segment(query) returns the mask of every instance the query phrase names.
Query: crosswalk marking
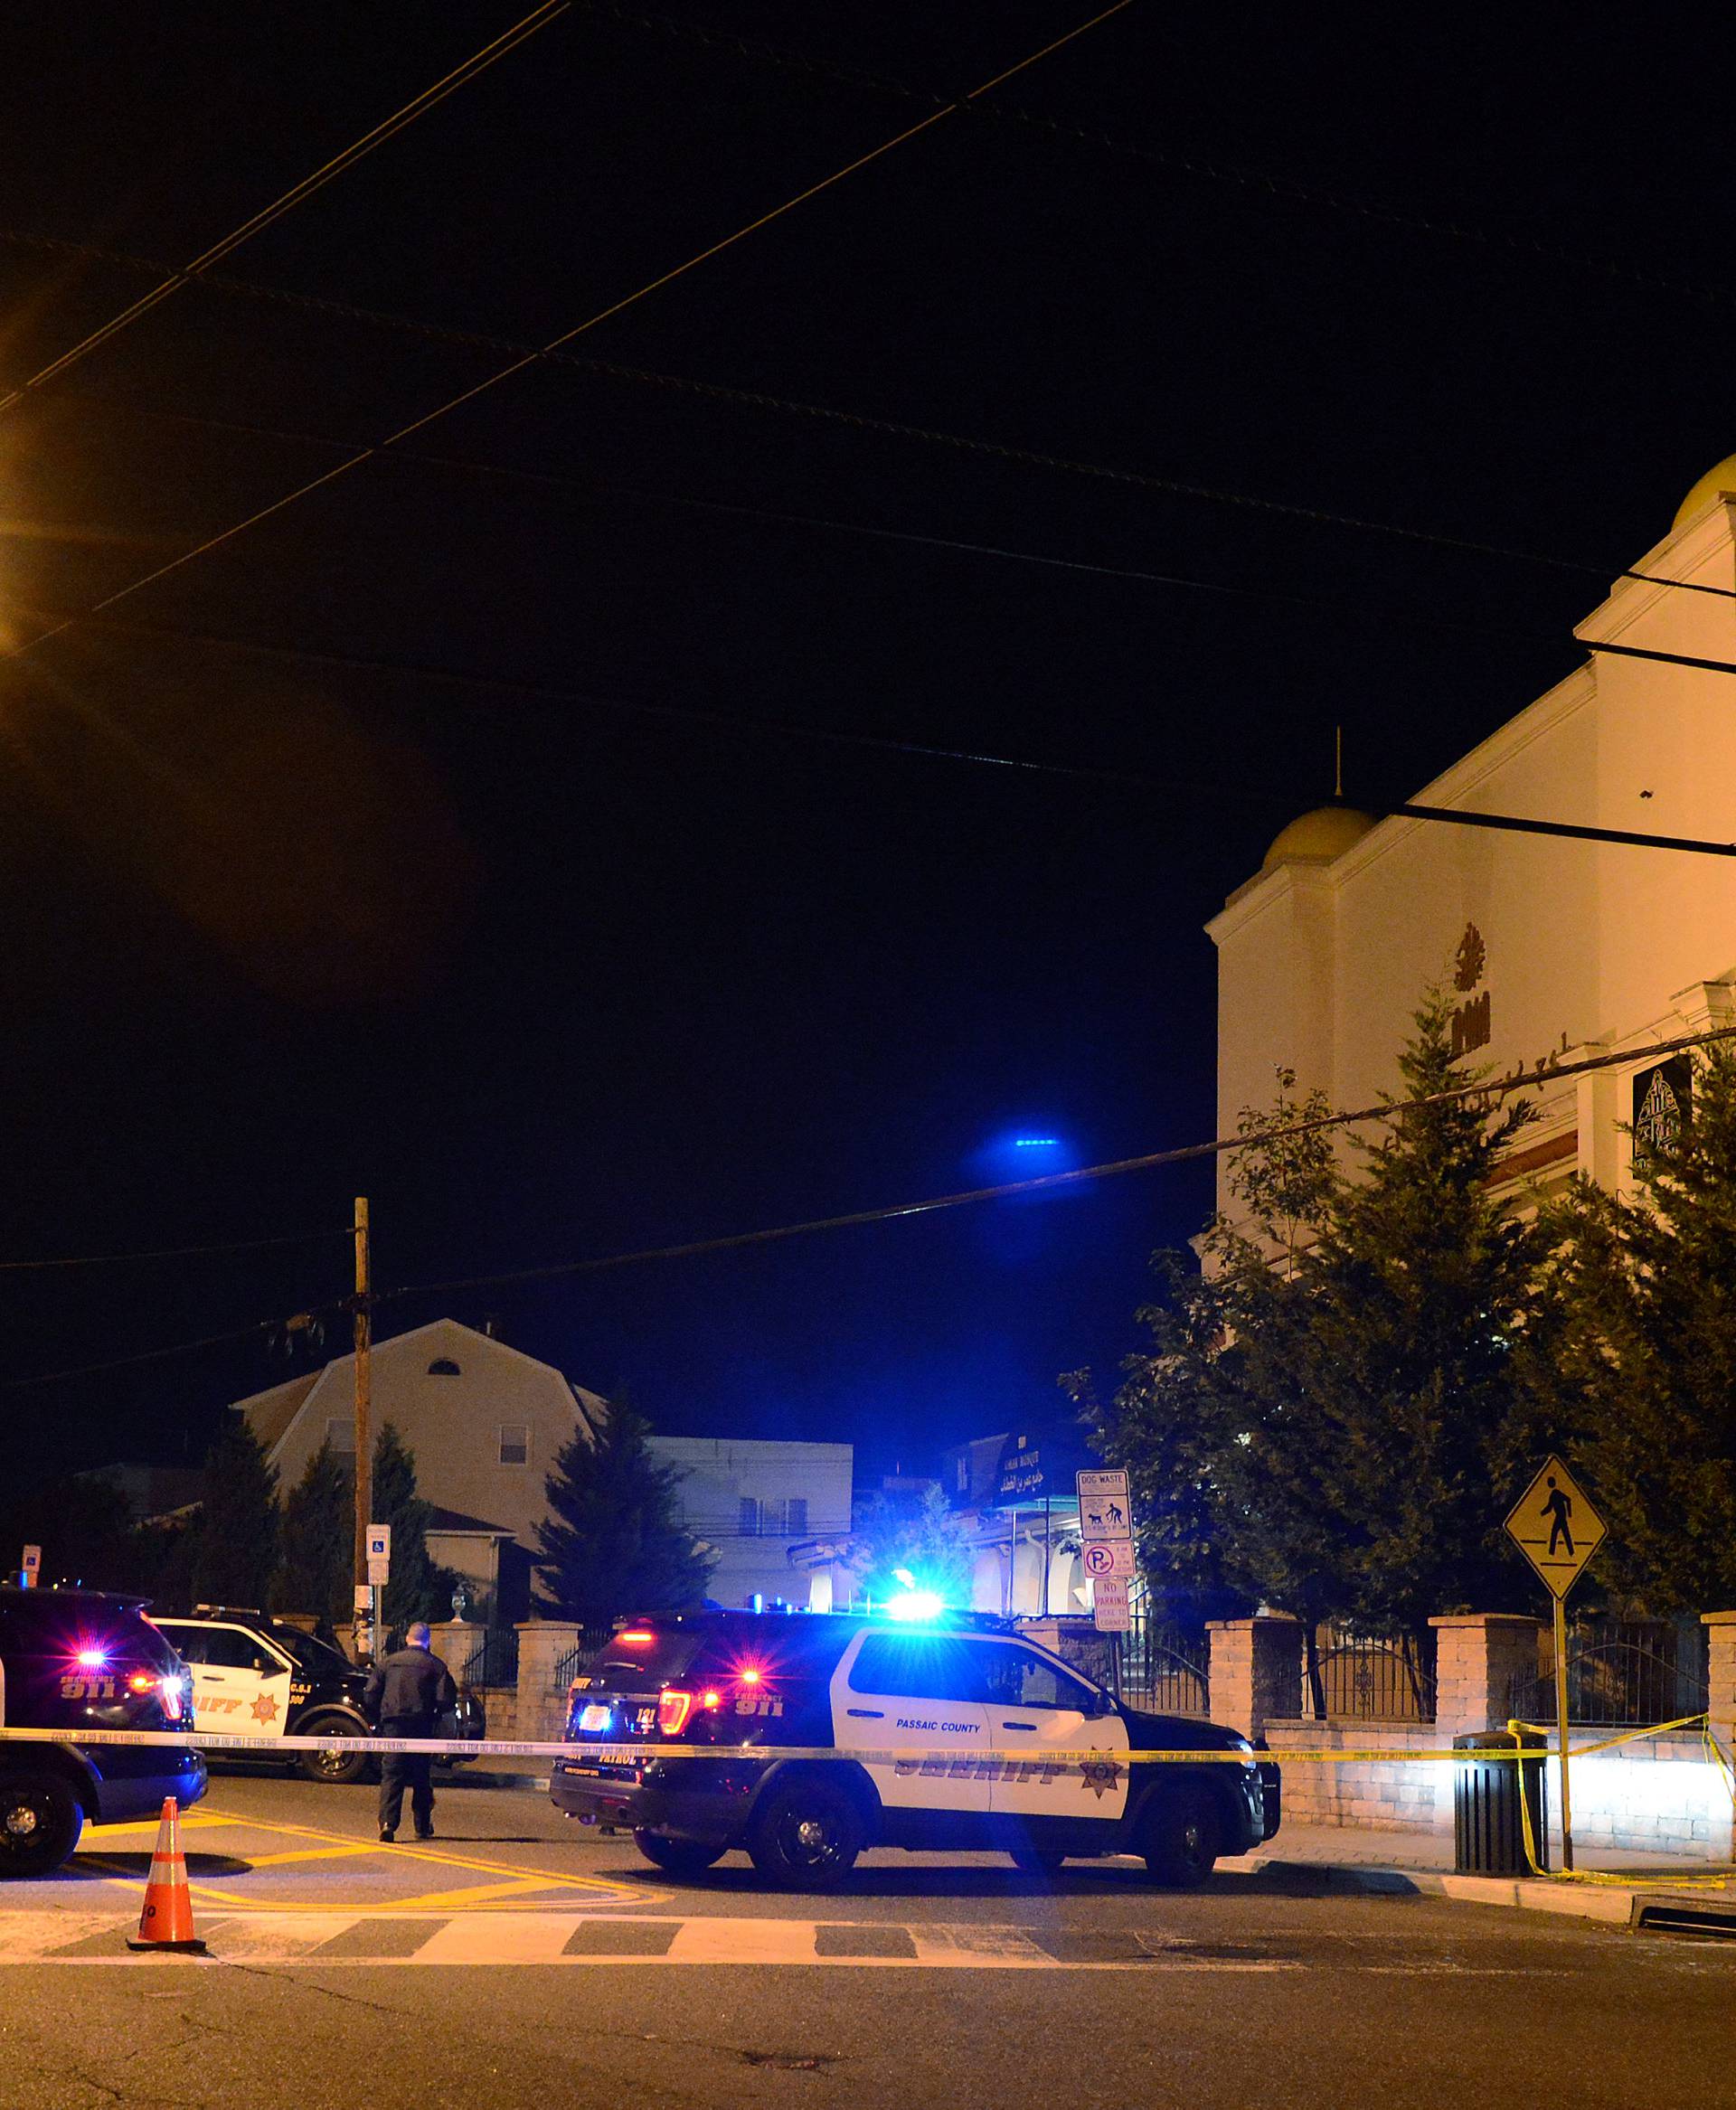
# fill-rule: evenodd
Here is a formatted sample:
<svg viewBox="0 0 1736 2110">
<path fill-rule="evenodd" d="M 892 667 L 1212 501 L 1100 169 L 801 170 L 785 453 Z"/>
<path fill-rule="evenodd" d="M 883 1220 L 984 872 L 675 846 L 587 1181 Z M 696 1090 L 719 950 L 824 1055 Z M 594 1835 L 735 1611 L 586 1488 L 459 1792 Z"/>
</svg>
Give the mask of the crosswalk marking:
<svg viewBox="0 0 1736 2110">
<path fill-rule="evenodd" d="M 515 1966 L 579 1968 L 727 1966 L 1009 1970 L 1275 1972 L 1305 1968 L 1295 1957 L 1265 1958 L 1247 1947 L 1220 1955 L 1165 1947 L 1165 1936 L 1153 1929 L 1101 1929 L 1086 1938 L 1057 1928 L 970 1923 L 917 1924 L 715 1916 L 690 1918 L 506 1909 L 394 1916 L 362 1911 L 254 1911 L 208 1916 L 198 1923 L 210 1955 L 192 1958 L 135 1954 L 125 1946 L 137 1924 L 131 1915 L 55 1909 L 0 1914 L 0 1965 L 221 1968 L 224 1964 L 316 1969 Z"/>
</svg>

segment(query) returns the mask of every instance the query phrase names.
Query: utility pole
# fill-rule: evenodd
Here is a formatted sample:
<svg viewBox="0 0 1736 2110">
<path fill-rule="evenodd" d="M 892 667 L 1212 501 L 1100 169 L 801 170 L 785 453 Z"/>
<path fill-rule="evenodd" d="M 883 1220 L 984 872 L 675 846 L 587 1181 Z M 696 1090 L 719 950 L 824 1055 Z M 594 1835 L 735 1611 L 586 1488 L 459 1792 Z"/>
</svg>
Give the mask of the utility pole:
<svg viewBox="0 0 1736 2110">
<path fill-rule="evenodd" d="M 367 1588 L 368 1623 L 367 1653 L 371 1660 L 378 1656 L 378 1593 L 369 1587 L 367 1530 L 371 1518 L 371 1358 L 372 1333 L 369 1202 L 364 1196 L 354 1201 L 354 1407 L 355 1465 L 354 1481 L 354 1563 L 358 1612 L 364 1601 L 360 1593 Z"/>
</svg>

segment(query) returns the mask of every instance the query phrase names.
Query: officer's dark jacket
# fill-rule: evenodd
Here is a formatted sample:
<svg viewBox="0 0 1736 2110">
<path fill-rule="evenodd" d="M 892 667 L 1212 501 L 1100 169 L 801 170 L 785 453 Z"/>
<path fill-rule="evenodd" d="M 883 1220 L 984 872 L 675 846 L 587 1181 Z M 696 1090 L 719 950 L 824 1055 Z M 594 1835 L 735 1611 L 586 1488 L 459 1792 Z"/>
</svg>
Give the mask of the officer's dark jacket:
<svg viewBox="0 0 1736 2110">
<path fill-rule="evenodd" d="M 376 1725 L 393 1724 L 408 1734 L 431 1734 L 439 1711 L 457 1705 L 457 1687 L 444 1662 L 426 1648 L 407 1646 L 382 1659 L 372 1671 L 363 1703 L 369 1720 Z"/>
</svg>

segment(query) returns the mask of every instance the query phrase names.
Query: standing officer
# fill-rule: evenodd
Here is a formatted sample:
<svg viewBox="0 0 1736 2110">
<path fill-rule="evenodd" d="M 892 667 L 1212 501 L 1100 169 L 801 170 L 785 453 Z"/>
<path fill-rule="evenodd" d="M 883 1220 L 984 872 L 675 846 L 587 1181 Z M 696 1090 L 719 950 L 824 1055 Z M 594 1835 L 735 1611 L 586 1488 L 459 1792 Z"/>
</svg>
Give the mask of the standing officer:
<svg viewBox="0 0 1736 2110">
<path fill-rule="evenodd" d="M 376 1663 L 365 1691 L 363 1707 L 377 1733 L 395 1738 L 432 1737 L 439 1713 L 457 1705 L 457 1689 L 446 1663 L 431 1653 L 431 1634 L 428 1625 L 419 1622 L 408 1627 L 405 1646 Z M 415 1834 L 421 1841 L 433 1837 L 431 1754 L 384 1754 L 379 1803 L 379 1837 L 383 1843 L 394 1842 L 405 1786 L 410 1788 Z"/>
</svg>

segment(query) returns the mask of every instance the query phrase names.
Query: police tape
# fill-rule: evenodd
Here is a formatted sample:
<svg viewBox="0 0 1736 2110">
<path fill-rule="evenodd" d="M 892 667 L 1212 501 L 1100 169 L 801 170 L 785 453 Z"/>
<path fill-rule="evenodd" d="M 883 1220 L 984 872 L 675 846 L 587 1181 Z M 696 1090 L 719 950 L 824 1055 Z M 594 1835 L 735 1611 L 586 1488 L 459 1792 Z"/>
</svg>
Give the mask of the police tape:
<svg viewBox="0 0 1736 2110">
<path fill-rule="evenodd" d="M 890 1747 L 797 1747 L 758 1744 L 590 1743 L 363 1736 L 253 1735 L 198 1729 L 156 1731 L 0 1726 L 0 1741 L 172 1748 L 263 1757 L 288 1752 L 429 1756 L 450 1760 L 498 1759 L 555 1760 L 638 1769 L 675 1757 L 752 1763 L 844 1761 L 954 1771 L 992 1766 L 1099 1773 L 1105 1766 L 1229 1764 L 1240 1766 L 1524 1762 L 1554 1761 L 1560 1754 L 1535 1744 L 1458 1748 L 1411 1750 L 1392 1746 L 1276 1751 L 1242 1746 L 1143 1749 L 1109 1747 L 1061 1753 L 1032 1748 Z M 1641 1738 L 1699 1727 L 1727 1782 L 1731 1776 L 1703 1713 L 1569 1749 L 1570 1761 Z"/>
</svg>

